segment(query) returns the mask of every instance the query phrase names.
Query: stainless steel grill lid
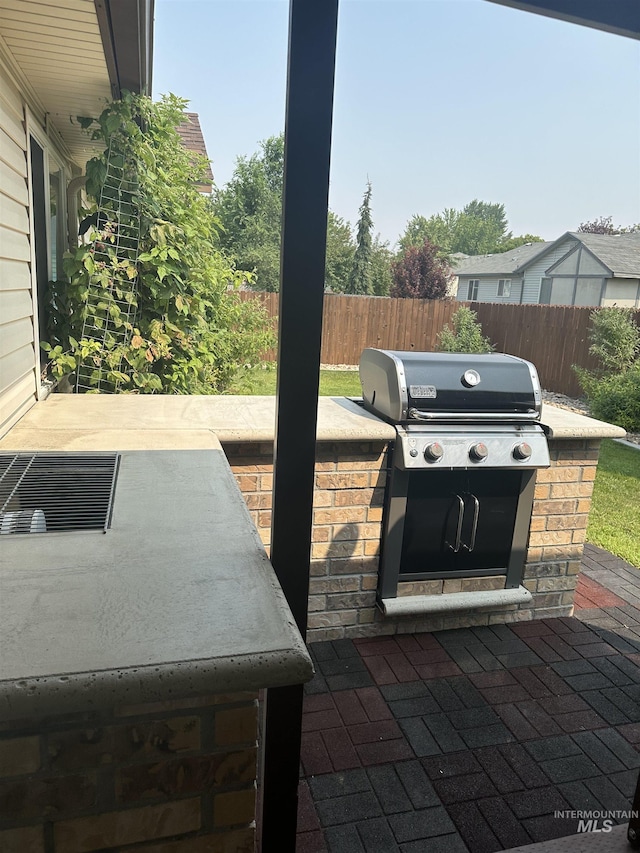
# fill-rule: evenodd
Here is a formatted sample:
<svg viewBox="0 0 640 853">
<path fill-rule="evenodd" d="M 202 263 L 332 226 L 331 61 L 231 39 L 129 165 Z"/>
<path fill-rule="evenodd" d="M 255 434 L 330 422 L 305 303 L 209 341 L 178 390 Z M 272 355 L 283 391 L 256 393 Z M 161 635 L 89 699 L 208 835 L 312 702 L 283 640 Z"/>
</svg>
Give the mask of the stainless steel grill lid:
<svg viewBox="0 0 640 853">
<path fill-rule="evenodd" d="M 505 354 L 460 354 L 404 351 L 391 351 L 370 348 L 363 350 L 359 368 L 365 406 L 376 414 L 394 423 L 421 420 L 476 420 L 480 419 L 503 420 L 539 420 L 541 409 L 541 390 L 535 367 L 525 360 Z"/>
</svg>

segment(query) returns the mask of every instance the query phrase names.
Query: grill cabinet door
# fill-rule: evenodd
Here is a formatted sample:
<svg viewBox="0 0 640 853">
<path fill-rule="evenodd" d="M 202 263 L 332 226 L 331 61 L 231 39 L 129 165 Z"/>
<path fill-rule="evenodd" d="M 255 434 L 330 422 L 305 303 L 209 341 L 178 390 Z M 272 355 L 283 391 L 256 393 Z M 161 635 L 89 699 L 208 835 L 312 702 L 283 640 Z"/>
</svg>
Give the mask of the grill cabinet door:
<svg viewBox="0 0 640 853">
<path fill-rule="evenodd" d="M 463 470 L 459 471 L 441 471 L 411 472 L 409 478 L 400 565 L 400 580 L 434 577 L 506 572 L 511 555 L 518 504 L 522 483 L 522 472 L 507 470 Z"/>
</svg>

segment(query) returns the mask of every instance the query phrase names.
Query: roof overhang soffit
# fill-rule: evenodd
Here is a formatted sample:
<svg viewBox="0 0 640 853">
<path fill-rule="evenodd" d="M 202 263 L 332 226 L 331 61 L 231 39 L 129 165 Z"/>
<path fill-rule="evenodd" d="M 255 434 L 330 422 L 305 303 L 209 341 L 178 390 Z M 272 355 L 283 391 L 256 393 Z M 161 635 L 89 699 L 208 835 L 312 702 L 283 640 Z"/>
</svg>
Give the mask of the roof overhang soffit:
<svg viewBox="0 0 640 853">
<path fill-rule="evenodd" d="M 94 0 L 110 81 L 113 99 L 119 99 L 123 91 L 150 94 L 151 90 L 153 43 L 153 22 L 154 0 Z"/>
<path fill-rule="evenodd" d="M 640 39 L 640 3 L 636 0 L 488 0 L 494 3 L 534 13 L 636 39 Z"/>
</svg>

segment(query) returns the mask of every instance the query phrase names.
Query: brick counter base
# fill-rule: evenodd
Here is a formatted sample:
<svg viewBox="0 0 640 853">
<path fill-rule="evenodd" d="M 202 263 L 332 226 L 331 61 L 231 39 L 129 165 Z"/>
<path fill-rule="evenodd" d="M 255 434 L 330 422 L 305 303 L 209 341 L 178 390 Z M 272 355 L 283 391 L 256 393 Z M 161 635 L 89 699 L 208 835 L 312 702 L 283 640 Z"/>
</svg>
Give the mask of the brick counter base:
<svg viewBox="0 0 640 853">
<path fill-rule="evenodd" d="M 90 853 L 94 851 L 134 851 L 142 853 L 250 853 L 254 848 L 257 712 L 256 695 L 247 693 L 196 698 L 108 709 L 104 712 L 40 719 L 0 725 L 0 852 L 5 853 Z"/>
<path fill-rule="evenodd" d="M 308 641 L 313 641 L 386 634 L 427 631 L 571 615 L 585 537 L 600 441 L 550 441 L 551 468 L 537 472 L 535 499 L 523 583 L 534 595 L 530 604 L 418 618 L 384 619 L 375 604 L 387 458 L 386 444 L 371 442 L 322 443 L 317 446 L 308 627 Z M 272 444 L 227 444 L 223 446 L 264 544 L 268 548 L 270 540 L 272 472 Z M 449 592 L 494 589 L 504 581 L 495 577 L 460 579 L 404 585 L 399 594 Z"/>
</svg>

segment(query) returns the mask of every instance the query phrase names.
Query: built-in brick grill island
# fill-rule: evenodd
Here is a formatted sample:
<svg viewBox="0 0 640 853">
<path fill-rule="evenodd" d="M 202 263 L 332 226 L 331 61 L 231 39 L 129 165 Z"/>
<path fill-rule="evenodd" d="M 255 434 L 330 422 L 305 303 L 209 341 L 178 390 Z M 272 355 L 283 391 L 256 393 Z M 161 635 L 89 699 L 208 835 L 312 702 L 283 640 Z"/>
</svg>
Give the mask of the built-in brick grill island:
<svg viewBox="0 0 640 853">
<path fill-rule="evenodd" d="M 537 470 L 550 466 L 549 448 L 541 424 L 541 391 L 535 366 L 522 359 L 503 354 L 458 354 L 365 349 L 359 367 L 365 408 L 394 426 L 397 436 L 389 455 L 389 473 L 384 507 L 377 601 L 381 611 L 388 617 L 528 604 L 533 596 L 523 584 Z M 459 579 L 466 579 L 471 591 L 463 592 Z M 432 594 L 433 580 L 438 581 L 439 595 Z M 485 582 L 469 583 L 474 578 Z"/>
</svg>

